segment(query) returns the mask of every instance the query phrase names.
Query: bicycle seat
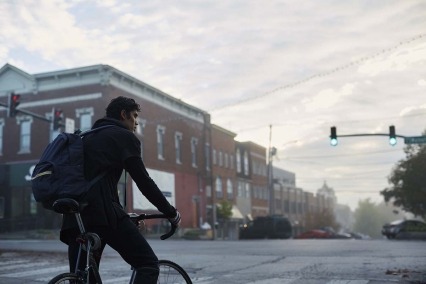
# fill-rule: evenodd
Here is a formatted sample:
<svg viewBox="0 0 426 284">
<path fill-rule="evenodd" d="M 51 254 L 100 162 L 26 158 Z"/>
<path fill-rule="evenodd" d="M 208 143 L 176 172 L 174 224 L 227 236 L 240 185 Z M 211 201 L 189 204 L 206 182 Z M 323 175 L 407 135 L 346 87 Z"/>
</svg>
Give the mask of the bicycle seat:
<svg viewBox="0 0 426 284">
<path fill-rule="evenodd" d="M 81 212 L 81 210 L 88 204 L 83 203 L 81 204 L 76 201 L 76 200 L 69 198 L 63 198 L 55 201 L 52 206 L 55 212 L 62 214 L 73 214 Z"/>
</svg>

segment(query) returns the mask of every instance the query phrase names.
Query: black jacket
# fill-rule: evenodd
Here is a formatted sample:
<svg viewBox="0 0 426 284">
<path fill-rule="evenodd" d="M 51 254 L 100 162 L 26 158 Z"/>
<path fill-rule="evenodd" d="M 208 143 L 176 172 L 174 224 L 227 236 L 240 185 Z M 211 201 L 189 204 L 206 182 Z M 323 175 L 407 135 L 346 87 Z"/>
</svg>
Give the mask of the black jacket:
<svg viewBox="0 0 426 284">
<path fill-rule="evenodd" d="M 129 131 L 120 121 L 109 118 L 104 118 L 97 121 L 92 128 L 96 128 L 105 125 L 115 125 L 112 127 L 106 128 L 88 136 L 83 138 L 85 159 L 85 174 L 87 179 L 90 180 L 102 173 L 106 172 L 105 176 L 91 188 L 85 198 L 88 204 L 81 214 L 86 229 L 92 226 L 109 226 L 116 227 L 117 221 L 127 215 L 119 201 L 119 197 L 117 189 L 118 183 L 124 169 L 128 172 L 143 194 L 154 205 L 163 213 L 171 217 L 176 216 L 176 209 L 170 205 L 154 181 L 150 178 L 141 158 L 141 146 L 140 142 L 133 132 Z M 78 228 L 74 216 L 70 215 L 64 215 L 62 227 L 62 231 Z"/>
</svg>

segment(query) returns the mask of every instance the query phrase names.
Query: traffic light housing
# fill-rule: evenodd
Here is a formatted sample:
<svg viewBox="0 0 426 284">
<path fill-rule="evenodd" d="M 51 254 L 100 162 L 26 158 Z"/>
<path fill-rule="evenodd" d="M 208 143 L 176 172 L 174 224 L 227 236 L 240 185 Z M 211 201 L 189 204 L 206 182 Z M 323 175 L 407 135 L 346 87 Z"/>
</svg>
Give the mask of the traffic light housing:
<svg viewBox="0 0 426 284">
<path fill-rule="evenodd" d="M 389 143 L 391 146 L 395 146 L 397 143 L 395 128 L 396 127 L 392 125 L 390 126 L 389 127 Z"/>
<path fill-rule="evenodd" d="M 12 93 L 9 95 L 8 106 L 8 117 L 15 117 L 16 113 L 18 112 L 17 108 L 20 103 L 20 96 L 21 95 Z"/>
<path fill-rule="evenodd" d="M 336 127 L 332 126 L 334 127 L 331 127 L 330 142 L 331 145 L 333 146 L 337 146 L 338 142 L 337 138 L 337 134 Z"/>
<path fill-rule="evenodd" d="M 58 130 L 59 128 L 63 126 L 63 111 L 59 109 L 53 109 L 53 130 Z"/>
</svg>

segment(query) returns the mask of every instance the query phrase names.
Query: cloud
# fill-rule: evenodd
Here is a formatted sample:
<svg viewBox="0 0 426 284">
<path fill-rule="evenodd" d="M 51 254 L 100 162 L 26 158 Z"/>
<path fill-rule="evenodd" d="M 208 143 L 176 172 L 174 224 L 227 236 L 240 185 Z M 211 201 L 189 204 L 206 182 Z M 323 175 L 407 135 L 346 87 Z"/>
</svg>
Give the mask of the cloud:
<svg viewBox="0 0 426 284">
<path fill-rule="evenodd" d="M 385 138 L 353 139 L 340 139 L 338 147 L 330 147 L 328 139 L 330 125 L 336 125 L 339 133 L 361 133 L 386 132 L 389 125 L 394 124 L 398 133 L 418 135 L 424 128 L 424 99 L 426 48 L 424 1 L 341 1 L 335 0 L 294 2 L 273 0 L 260 3 L 256 1 L 170 1 L 107 1 L 57 0 L 23 1 L 0 1 L 0 61 L 15 64 L 25 71 L 36 73 L 102 63 L 111 65 L 171 95 L 212 113 L 212 122 L 236 132 L 240 140 L 250 140 L 265 146 L 269 145 L 269 125 L 272 125 L 272 142 L 275 147 L 297 139 L 300 143 L 287 145 L 276 165 L 296 173 L 298 186 L 313 192 L 326 180 L 336 191 L 359 192 L 365 188 L 377 192 L 386 186 L 386 176 L 392 165 L 403 154 L 401 143 L 391 149 L 397 152 L 383 153 L 378 152 L 389 147 Z"/>
<path fill-rule="evenodd" d="M 350 96 L 353 92 L 355 86 L 352 84 L 345 84 L 341 89 L 336 91 L 332 89 L 329 89 L 321 91 L 316 95 L 308 99 L 304 99 L 302 103 L 304 104 L 307 112 L 312 112 L 331 107 L 335 105 L 345 97 Z"/>
</svg>

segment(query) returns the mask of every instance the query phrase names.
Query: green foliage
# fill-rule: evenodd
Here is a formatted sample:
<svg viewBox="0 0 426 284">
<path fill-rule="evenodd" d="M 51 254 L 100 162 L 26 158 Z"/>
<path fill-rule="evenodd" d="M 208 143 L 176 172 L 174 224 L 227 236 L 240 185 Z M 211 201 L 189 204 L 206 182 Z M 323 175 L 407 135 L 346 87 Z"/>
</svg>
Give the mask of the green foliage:
<svg viewBox="0 0 426 284">
<path fill-rule="evenodd" d="M 426 217 L 426 147 L 424 146 L 412 144 L 413 145 L 408 145 L 403 149 L 406 155 L 405 159 L 399 161 L 392 171 L 392 172 L 388 180 L 391 186 L 385 189 L 381 192 L 386 202 L 391 202 L 396 206 L 400 207 L 404 210 L 418 216 Z"/>
<path fill-rule="evenodd" d="M 320 212 L 310 213 L 306 213 L 304 217 L 305 230 L 318 229 L 322 227 L 332 227 L 335 231 L 339 231 L 340 227 L 340 226 L 337 222 L 335 217 L 332 211 L 328 209 L 325 209 Z"/>
<path fill-rule="evenodd" d="M 377 205 L 370 201 L 369 197 L 367 199 L 359 201 L 358 206 L 354 213 L 355 222 L 354 227 L 354 231 L 362 233 L 370 236 L 374 238 L 382 238 L 381 231 L 384 224 L 396 220 L 404 218 L 401 213 L 396 214 L 395 212 L 397 212 L 393 206 L 389 206 L 384 203 Z"/>
<path fill-rule="evenodd" d="M 219 220 L 229 220 L 232 216 L 232 203 L 228 201 L 224 200 L 220 202 L 219 206 L 217 206 L 217 216 Z"/>
<path fill-rule="evenodd" d="M 201 230 L 189 230 L 185 232 L 183 236 L 184 239 L 200 239 L 201 232 L 199 231 Z"/>
</svg>

